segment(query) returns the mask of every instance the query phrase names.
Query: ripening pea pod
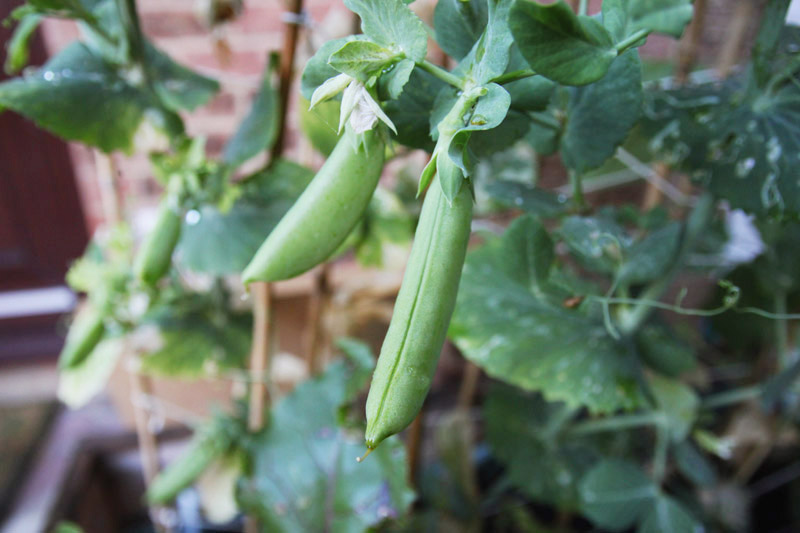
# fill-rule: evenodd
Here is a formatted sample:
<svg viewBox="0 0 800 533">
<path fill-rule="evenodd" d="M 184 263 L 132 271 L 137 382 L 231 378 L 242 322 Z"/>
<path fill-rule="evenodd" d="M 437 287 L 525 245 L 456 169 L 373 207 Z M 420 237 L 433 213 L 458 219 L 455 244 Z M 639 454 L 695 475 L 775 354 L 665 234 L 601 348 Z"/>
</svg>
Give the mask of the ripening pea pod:
<svg viewBox="0 0 800 533">
<path fill-rule="evenodd" d="M 87 358 L 102 339 L 106 332 L 104 321 L 107 311 L 103 306 L 90 305 L 77 315 L 68 332 L 67 337 L 59 358 L 59 366 L 62 370 L 77 367 Z"/>
<path fill-rule="evenodd" d="M 168 195 L 162 201 L 159 207 L 158 217 L 155 225 L 142 244 L 134 263 L 134 273 L 137 278 L 148 285 L 155 285 L 168 271 L 171 264 L 173 252 L 180 237 L 183 216 L 181 210 L 173 204 L 171 199 Z"/>
<path fill-rule="evenodd" d="M 372 450 L 386 438 L 401 431 L 411 423 L 421 408 L 431 383 L 454 308 L 469 237 L 472 214 L 472 194 L 465 182 L 450 206 L 443 193 L 437 175 L 430 185 L 423 206 L 413 245 L 388 331 L 384 341 L 373 377 L 366 405 L 367 425 L 365 439 L 368 449 Z"/>
<path fill-rule="evenodd" d="M 366 209 L 377 185 L 383 168 L 385 147 L 380 132 L 372 130 L 363 133 L 363 140 L 348 126 L 333 151 L 306 189 L 269 235 L 243 273 L 243 282 L 284 280 L 302 274 L 329 258 L 338 248 L 354 228 Z"/>
<path fill-rule="evenodd" d="M 168 465 L 166 469 L 159 473 L 148 488 L 145 496 L 150 505 L 163 505 L 170 502 L 185 488 L 192 484 L 209 466 L 212 462 L 225 454 L 231 446 L 232 442 L 231 438 L 225 427 L 220 424 L 213 422 L 198 429 L 188 447 L 180 457 Z"/>
</svg>

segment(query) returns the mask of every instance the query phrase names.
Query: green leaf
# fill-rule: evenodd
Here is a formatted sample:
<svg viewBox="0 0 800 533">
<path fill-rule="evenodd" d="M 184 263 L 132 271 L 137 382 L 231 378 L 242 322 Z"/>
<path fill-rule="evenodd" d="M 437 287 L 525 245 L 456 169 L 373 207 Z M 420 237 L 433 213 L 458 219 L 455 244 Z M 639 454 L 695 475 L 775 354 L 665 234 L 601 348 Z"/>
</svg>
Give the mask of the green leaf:
<svg viewBox="0 0 800 533">
<path fill-rule="evenodd" d="M 505 180 L 507 181 L 496 181 L 489 183 L 486 187 L 486 192 L 495 200 L 509 207 L 521 209 L 530 214 L 545 218 L 561 215 L 568 210 L 569 206 L 566 196 L 558 195 L 550 191 L 517 182 Z"/>
<path fill-rule="evenodd" d="M 464 269 L 455 313 L 450 328 L 450 336 L 467 358 L 485 370 L 489 375 L 528 390 L 539 391 L 550 401 L 563 401 L 571 407 L 586 406 L 593 412 L 606 412 L 638 406 L 643 399 L 635 380 L 631 354 L 627 348 L 612 339 L 603 326 L 601 318 L 587 313 L 587 309 L 566 309 L 561 303 L 573 293 L 557 288 L 555 277 L 546 278 L 548 259 L 553 257 L 552 243 L 539 222 L 528 216 L 517 218 L 504 235 L 469 253 Z"/>
<path fill-rule="evenodd" d="M 561 0 L 554 4 L 542 5 L 524 0 L 516 0 L 509 15 L 509 26 L 521 53 L 533 70 L 546 77 L 565 85 L 584 85 L 600 79 L 605 75 L 617 54 L 610 33 L 596 20 L 588 17 L 575 15 L 571 8 Z"/>
<path fill-rule="evenodd" d="M 32 36 L 42 19 L 41 15 L 35 14 L 30 14 L 23 17 L 19 22 L 7 44 L 7 54 L 4 68 L 6 73 L 10 75 L 18 72 L 27 65 L 29 57 L 29 44 Z"/>
<path fill-rule="evenodd" d="M 128 151 L 132 149 L 134 135 L 148 111 L 158 106 L 153 98 L 129 84 L 119 76 L 115 68 L 93 53 L 82 44 L 76 42 L 67 47 L 35 73 L 0 83 L 0 105 L 14 110 L 36 122 L 39 126 L 66 139 L 80 141 L 108 152 L 118 149 Z"/>
<path fill-rule="evenodd" d="M 696 419 L 699 405 L 699 399 L 696 393 L 689 387 L 674 379 L 659 376 L 654 374 L 648 380 L 649 386 L 656 400 L 660 411 L 665 415 L 666 428 L 673 442 L 680 442 L 686 438 Z"/>
<path fill-rule="evenodd" d="M 399 99 L 385 102 L 385 111 L 396 127 L 398 133 L 396 138 L 399 143 L 413 148 L 417 148 L 432 152 L 435 144 L 431 138 L 429 121 L 438 94 L 449 87 L 442 81 L 430 74 L 419 69 L 414 69 Z"/>
<path fill-rule="evenodd" d="M 622 531 L 634 525 L 648 510 L 649 505 L 658 496 L 658 489 L 654 484 L 636 465 L 626 461 L 607 459 L 596 465 L 583 479 L 580 484 L 581 510 L 596 526 L 612 531 Z"/>
<path fill-rule="evenodd" d="M 542 76 L 533 76 L 508 83 L 503 86 L 511 96 L 511 109 L 529 112 L 533 112 L 545 111 L 558 84 Z M 509 72 L 528 69 L 528 67 L 517 46 L 513 44 L 510 54 L 509 65 L 507 69 Z"/>
<path fill-rule="evenodd" d="M 707 487 L 712 486 L 717 483 L 718 477 L 713 465 L 688 439 L 675 445 L 673 449 L 673 453 L 678 470 L 688 479 L 695 484 Z"/>
<path fill-rule="evenodd" d="M 617 271 L 622 263 L 624 251 L 630 246 L 630 239 L 619 225 L 611 219 L 604 217 L 584 217 L 572 216 L 564 219 L 559 232 L 570 250 L 581 263 L 581 264 L 594 271 L 605 273 L 613 273 Z"/>
<path fill-rule="evenodd" d="M 214 304 L 207 296 L 189 295 L 182 299 L 168 303 L 156 310 L 146 323 L 155 325 L 159 328 L 161 340 L 160 347 L 142 358 L 142 371 L 151 374 L 182 378 L 198 378 L 221 369 L 240 368 L 244 366 L 250 351 L 252 316 L 248 313 L 234 314 Z"/>
<path fill-rule="evenodd" d="M 403 59 L 392 66 L 389 70 L 384 72 L 379 79 L 379 99 L 384 100 L 394 100 L 400 97 L 405 86 L 408 82 L 414 69 L 415 65 L 414 61 L 407 59 Z"/>
<path fill-rule="evenodd" d="M 666 495 L 660 495 L 651 505 L 637 531 L 639 533 L 695 533 L 704 531 L 702 525 L 691 516 L 678 502 Z"/>
<path fill-rule="evenodd" d="M 437 44 L 449 55 L 459 61 L 469 54 L 475 43 L 480 39 L 488 20 L 488 6 L 486 0 L 473 0 L 466 2 L 459 0 L 442 0 L 436 3 L 433 20 Z"/>
<path fill-rule="evenodd" d="M 224 212 L 212 205 L 206 205 L 199 208 L 196 219 L 191 213 L 183 229 L 178 248 L 179 261 L 194 271 L 220 275 L 242 272 L 266 237 L 302 192 L 314 175 L 311 170 L 286 160 L 276 160 L 267 169 L 252 176 L 241 185 L 242 194 L 230 209 Z"/>
<path fill-rule="evenodd" d="M 328 64 L 328 60 L 332 54 L 341 48 L 347 42 L 367 39 L 362 35 L 357 36 L 350 36 L 325 42 L 306 63 L 301 78 L 301 91 L 302 95 L 306 100 L 311 101 L 314 91 L 321 85 L 329 79 L 338 75 L 340 73 Z"/>
<path fill-rule="evenodd" d="M 625 255 L 624 262 L 617 276 L 618 284 L 642 284 L 657 279 L 667 272 L 673 260 L 677 255 L 681 244 L 682 228 L 679 223 L 671 223 L 659 229 L 652 232 L 643 239 L 632 245 Z"/>
<path fill-rule="evenodd" d="M 694 351 L 669 328 L 665 326 L 656 324 L 651 324 L 641 328 L 638 332 L 636 340 L 638 351 L 641 357 L 648 366 L 670 377 L 676 377 L 696 367 L 697 363 Z"/>
<path fill-rule="evenodd" d="M 323 375 L 301 384 L 272 409 L 267 427 L 252 442 L 252 477 L 240 486 L 239 501 L 245 511 L 256 515 L 265 531 L 362 531 L 386 519 L 403 515 L 413 499 L 413 493 L 406 483 L 406 467 L 404 449 L 397 437 L 389 438 L 362 463 L 356 463 L 355 458 L 364 452 L 363 433 L 337 427 L 339 407 L 353 399 L 369 378 L 369 371 L 353 370 L 341 360 L 331 364 Z"/>
<path fill-rule="evenodd" d="M 605 76 L 593 84 L 571 90 L 567 113 L 568 119 L 561 143 L 563 162 L 570 168 L 582 174 L 599 166 L 615 153 L 639 118 L 643 99 L 641 64 L 637 51 L 630 50 L 614 60 Z"/>
<path fill-rule="evenodd" d="M 223 151 L 223 161 L 232 167 L 237 167 L 249 159 L 266 150 L 270 149 L 277 138 L 280 103 L 280 98 L 276 84 L 275 76 L 278 66 L 277 57 L 272 57 L 264 73 L 259 91 L 255 98 L 248 114 L 239 126 L 235 134 L 226 144 Z"/>
<path fill-rule="evenodd" d="M 475 63 L 472 69 L 472 74 L 476 82 L 480 84 L 486 84 L 496 77 L 504 73 L 509 62 L 509 52 L 513 42 L 513 37 L 509 29 L 509 12 L 513 0 L 489 0 L 488 22 L 485 31 L 473 49 Z"/>
<path fill-rule="evenodd" d="M 507 466 L 507 474 L 511 482 L 537 501 L 555 505 L 561 509 L 577 509 L 579 505 L 578 484 L 583 476 L 599 458 L 597 451 L 587 443 L 573 437 L 560 441 L 555 439 L 554 424 L 565 409 L 563 404 L 547 403 L 539 396 L 505 385 L 493 384 L 488 393 L 483 409 L 484 419 L 486 423 L 486 439 L 494 455 Z"/>
<path fill-rule="evenodd" d="M 680 38 L 686 25 L 691 21 L 693 14 L 692 0 L 630 0 L 625 3 L 628 18 L 627 31 L 628 35 L 633 34 L 641 30 L 650 32 L 666 34 L 676 38 Z M 604 4 L 604 23 L 606 12 Z"/>
<path fill-rule="evenodd" d="M 145 49 L 146 60 L 153 76 L 153 86 L 162 103 L 170 110 L 175 111 L 193 110 L 207 103 L 219 90 L 220 86 L 217 81 L 203 76 L 176 62 L 167 55 L 148 43 Z"/>
<path fill-rule="evenodd" d="M 329 56 L 328 64 L 338 71 L 365 82 L 373 75 L 378 73 L 397 59 L 397 53 L 369 41 L 349 41 Z"/>
<path fill-rule="evenodd" d="M 423 61 L 427 52 L 427 33 L 421 20 L 400 0 L 345 0 L 346 7 L 360 16 L 362 23 L 362 30 L 373 42 L 395 51 L 402 52 L 410 59 L 417 61 Z"/>
<path fill-rule="evenodd" d="M 76 409 L 85 405 L 105 388 L 123 349 L 123 342 L 119 337 L 102 340 L 82 363 L 74 367 L 62 369 L 59 376 L 58 399 L 71 408 Z"/>
</svg>

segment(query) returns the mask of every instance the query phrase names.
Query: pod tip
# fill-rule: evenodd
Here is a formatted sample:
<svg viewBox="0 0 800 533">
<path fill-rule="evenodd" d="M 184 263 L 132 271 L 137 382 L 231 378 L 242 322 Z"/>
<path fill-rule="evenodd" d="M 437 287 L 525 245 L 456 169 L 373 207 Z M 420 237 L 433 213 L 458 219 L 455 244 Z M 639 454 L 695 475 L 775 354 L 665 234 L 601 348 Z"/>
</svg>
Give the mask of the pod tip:
<svg viewBox="0 0 800 533">
<path fill-rule="evenodd" d="M 364 455 L 355 459 L 359 463 L 363 462 L 370 453 L 376 448 L 368 447 Z"/>
</svg>

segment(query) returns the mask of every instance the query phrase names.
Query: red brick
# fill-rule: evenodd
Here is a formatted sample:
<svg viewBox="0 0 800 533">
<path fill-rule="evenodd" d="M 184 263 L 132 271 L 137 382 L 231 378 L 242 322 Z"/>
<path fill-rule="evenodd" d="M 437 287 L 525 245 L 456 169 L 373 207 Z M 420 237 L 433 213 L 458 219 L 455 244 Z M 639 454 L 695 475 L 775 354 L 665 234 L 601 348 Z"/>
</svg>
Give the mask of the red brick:
<svg viewBox="0 0 800 533">
<path fill-rule="evenodd" d="M 142 30 L 148 35 L 155 38 L 162 37 L 169 37 L 204 34 L 208 33 L 208 29 L 201 23 L 193 13 L 174 13 L 152 12 L 150 13 L 141 13 Z"/>
<path fill-rule="evenodd" d="M 253 75 L 258 74 L 262 71 L 265 60 L 265 53 L 251 52 L 234 52 L 227 63 L 223 64 L 216 55 L 210 54 L 191 54 L 187 55 L 188 63 L 196 67 L 203 67 L 221 70 L 228 72 L 240 74 L 249 74 Z"/>
<path fill-rule="evenodd" d="M 231 93 L 225 92 L 220 92 L 211 100 L 207 106 L 203 108 L 202 112 L 210 114 L 229 114 L 234 112 L 235 108 L 235 98 Z"/>
</svg>

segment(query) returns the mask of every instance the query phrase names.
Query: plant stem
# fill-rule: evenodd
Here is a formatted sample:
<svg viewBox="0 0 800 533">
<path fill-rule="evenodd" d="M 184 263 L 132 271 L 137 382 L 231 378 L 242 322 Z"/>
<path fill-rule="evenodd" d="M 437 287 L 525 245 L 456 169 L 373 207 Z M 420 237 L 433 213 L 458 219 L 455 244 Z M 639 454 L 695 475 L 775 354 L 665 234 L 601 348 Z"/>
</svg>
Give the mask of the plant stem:
<svg viewBox="0 0 800 533">
<path fill-rule="evenodd" d="M 417 66 L 441 80 L 457 88 L 462 89 L 464 88 L 464 80 L 444 69 L 426 60 L 424 60 L 416 63 Z"/>
<path fill-rule="evenodd" d="M 622 54 L 642 39 L 647 37 L 651 33 L 647 30 L 638 30 L 638 31 L 629 36 L 623 40 L 616 44 L 616 49 L 618 54 Z"/>
<path fill-rule="evenodd" d="M 626 415 L 622 415 L 600 419 L 580 422 L 572 426 L 566 433 L 573 436 L 635 428 L 636 427 L 659 426 L 664 424 L 664 418 L 662 414 L 658 412 L 648 412 Z"/>
<path fill-rule="evenodd" d="M 588 7 L 588 0 L 580 0 L 579 6 L 578 9 L 578 14 L 583 16 L 587 15 Z"/>
<path fill-rule="evenodd" d="M 783 370 L 788 366 L 789 362 L 788 358 L 789 350 L 788 346 L 789 344 L 788 340 L 787 323 L 785 319 L 781 318 L 774 321 L 777 352 L 778 369 Z M 785 291 L 780 291 L 775 294 L 774 299 L 775 315 L 785 315 L 787 312 L 787 299 Z"/>
<path fill-rule="evenodd" d="M 535 71 L 528 69 L 524 69 L 522 70 L 518 70 L 506 73 L 492 79 L 491 82 L 497 83 L 501 85 L 516 81 L 538 75 Z"/>
<path fill-rule="evenodd" d="M 669 433 L 665 425 L 658 425 L 656 428 L 656 438 L 653 462 L 653 477 L 657 485 L 661 485 L 664 479 L 666 472 L 667 455 L 669 447 Z"/>
<path fill-rule="evenodd" d="M 755 385 L 751 386 L 745 387 L 730 390 L 709 396 L 702 401 L 702 407 L 705 409 L 711 409 L 718 408 L 746 401 L 757 397 L 761 395 L 763 391 L 761 385 Z"/>
<path fill-rule="evenodd" d="M 586 203 L 582 186 L 582 180 L 581 176 L 577 171 L 569 170 L 569 178 L 572 190 L 572 200 L 576 208 L 580 211 L 584 210 L 586 207 Z"/>
</svg>

